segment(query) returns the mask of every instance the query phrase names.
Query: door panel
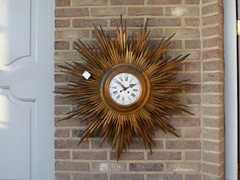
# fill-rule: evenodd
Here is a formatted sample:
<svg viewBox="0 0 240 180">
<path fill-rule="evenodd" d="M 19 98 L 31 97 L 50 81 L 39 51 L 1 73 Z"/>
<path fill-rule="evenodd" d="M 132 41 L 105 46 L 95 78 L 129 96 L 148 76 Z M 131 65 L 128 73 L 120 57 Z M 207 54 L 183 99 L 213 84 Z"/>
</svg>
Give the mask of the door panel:
<svg viewBox="0 0 240 180">
<path fill-rule="evenodd" d="M 0 123 L 0 140 L 1 144 L 0 157 L 1 161 L 0 166 L 0 179 L 19 179 L 30 180 L 31 174 L 31 161 L 30 157 L 31 153 L 31 120 L 33 120 L 33 114 L 34 110 L 32 101 L 29 103 L 15 99 L 10 93 L 9 95 L 9 90 L 1 90 L 0 97 L 0 112 L 1 116 Z"/>
<path fill-rule="evenodd" d="M 0 180 L 16 179 L 21 180 L 49 180 L 54 179 L 54 139 L 54 118 L 53 111 L 54 103 L 53 96 L 54 78 L 53 46 L 54 30 L 53 26 L 54 18 L 54 0 L 0 0 L 0 148 Z"/>
<path fill-rule="evenodd" d="M 30 55 L 31 25 L 31 0 L 20 0 L 16 1 L 10 0 L 0 0 L 0 41 L 0 48 L 1 46 L 0 53 L 1 65 L 8 65 L 21 58 L 21 57 L 25 57 Z"/>
</svg>

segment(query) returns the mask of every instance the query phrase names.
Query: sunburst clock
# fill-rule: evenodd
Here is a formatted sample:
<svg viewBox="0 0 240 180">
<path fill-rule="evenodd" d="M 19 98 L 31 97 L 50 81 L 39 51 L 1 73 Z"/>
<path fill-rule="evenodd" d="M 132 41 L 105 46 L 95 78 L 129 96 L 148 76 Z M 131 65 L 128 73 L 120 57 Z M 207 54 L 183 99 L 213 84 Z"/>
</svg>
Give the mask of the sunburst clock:
<svg viewBox="0 0 240 180">
<path fill-rule="evenodd" d="M 127 27 L 123 25 L 123 21 L 121 17 L 119 28 L 117 25 L 117 38 L 111 38 L 105 34 L 102 28 L 97 28 L 94 24 L 96 42 L 91 45 L 86 45 L 80 40 L 74 43 L 75 49 L 82 55 L 84 63 L 78 62 L 69 63 L 60 67 L 64 69 L 66 73 L 71 74 L 72 80 L 68 87 L 63 89 L 60 93 L 66 95 L 66 98 L 70 98 L 74 99 L 74 110 L 68 113 L 64 119 L 79 118 L 79 120 L 87 122 L 87 128 L 82 132 L 80 142 L 94 134 L 99 134 L 103 141 L 107 140 L 112 142 L 112 146 L 116 151 L 116 156 L 118 161 L 123 150 L 127 150 L 134 136 L 140 137 L 146 148 L 151 149 L 153 143 L 154 130 L 159 129 L 165 132 L 169 132 L 177 136 L 174 128 L 168 123 L 168 119 L 174 114 L 188 112 L 183 104 L 177 99 L 177 93 L 188 86 L 185 80 L 175 80 L 178 68 L 183 65 L 183 60 L 189 55 L 174 57 L 166 57 L 166 48 L 173 36 L 165 40 L 164 39 L 156 46 L 154 46 L 148 35 L 147 24 L 142 28 L 138 34 L 134 34 L 130 37 L 127 36 Z"/>
</svg>

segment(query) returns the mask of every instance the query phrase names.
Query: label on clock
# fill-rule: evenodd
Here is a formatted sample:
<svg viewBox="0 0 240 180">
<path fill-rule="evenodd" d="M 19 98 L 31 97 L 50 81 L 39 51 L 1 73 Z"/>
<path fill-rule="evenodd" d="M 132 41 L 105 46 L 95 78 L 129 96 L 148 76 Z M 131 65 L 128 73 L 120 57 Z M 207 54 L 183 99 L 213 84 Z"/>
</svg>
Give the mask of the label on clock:
<svg viewBox="0 0 240 180">
<path fill-rule="evenodd" d="M 84 71 L 82 75 L 85 79 L 89 79 L 91 75 L 88 71 Z"/>
<path fill-rule="evenodd" d="M 111 98 L 112 98 L 115 103 L 122 105 L 130 105 L 136 102 L 139 98 L 141 94 L 141 86 L 140 82 L 137 77 L 132 74 L 128 73 L 120 73 L 115 76 L 114 76 L 110 82 L 109 90 Z"/>
</svg>

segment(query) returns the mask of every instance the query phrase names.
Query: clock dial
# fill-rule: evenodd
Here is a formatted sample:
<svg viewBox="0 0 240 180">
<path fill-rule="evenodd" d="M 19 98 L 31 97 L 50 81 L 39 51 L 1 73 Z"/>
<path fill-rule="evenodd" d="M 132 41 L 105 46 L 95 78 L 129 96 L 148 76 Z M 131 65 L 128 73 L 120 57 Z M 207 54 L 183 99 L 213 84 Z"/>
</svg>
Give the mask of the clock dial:
<svg viewBox="0 0 240 180">
<path fill-rule="evenodd" d="M 114 102 L 121 105 L 130 105 L 138 101 L 139 98 L 141 94 L 141 86 L 140 82 L 138 78 L 132 74 L 128 73 L 119 73 L 111 79 L 109 89 L 110 95 Z"/>
</svg>

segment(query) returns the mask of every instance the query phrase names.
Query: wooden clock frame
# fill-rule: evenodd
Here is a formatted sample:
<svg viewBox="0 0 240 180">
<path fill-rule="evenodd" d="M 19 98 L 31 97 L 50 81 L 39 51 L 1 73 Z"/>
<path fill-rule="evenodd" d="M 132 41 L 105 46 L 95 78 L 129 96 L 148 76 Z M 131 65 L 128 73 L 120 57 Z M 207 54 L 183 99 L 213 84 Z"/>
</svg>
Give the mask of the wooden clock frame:
<svg viewBox="0 0 240 180">
<path fill-rule="evenodd" d="M 102 80 L 101 85 L 101 89 L 100 94 L 103 101 L 108 107 L 118 113 L 128 114 L 133 113 L 137 111 L 142 108 L 145 103 L 147 102 L 150 92 L 150 84 L 148 78 L 144 72 L 135 66 L 127 64 L 121 64 L 115 66 L 107 71 Z M 111 79 L 119 73 L 129 73 L 134 75 L 140 81 L 141 89 L 141 94 L 139 98 L 135 103 L 128 105 L 122 105 L 118 104 L 111 98 L 109 90 L 110 83 Z"/>
<path fill-rule="evenodd" d="M 165 132 L 169 132 L 177 136 L 174 127 L 171 126 L 168 120 L 172 115 L 184 112 L 192 114 L 186 110 L 186 106 L 179 101 L 177 95 L 179 92 L 191 86 L 186 82 L 189 80 L 176 80 L 175 77 L 180 67 L 184 64 L 183 61 L 187 58 L 189 54 L 185 56 L 170 57 L 166 55 L 166 48 L 173 36 L 165 40 L 164 38 L 154 47 L 152 42 L 149 37 L 149 32 L 147 29 L 147 23 L 137 36 L 133 33 L 132 37 L 128 38 L 126 24 L 124 29 L 122 17 L 120 20 L 120 27 L 117 27 L 118 38 L 110 38 L 105 34 L 103 30 L 98 28 L 94 24 L 96 42 L 92 45 L 86 45 L 80 40 L 74 43 L 74 47 L 83 57 L 84 63 L 80 62 L 66 63 L 66 65 L 60 66 L 67 73 L 71 75 L 72 79 L 66 88 L 57 91 L 66 98 L 73 99 L 73 110 L 66 115 L 62 120 L 77 118 L 81 121 L 86 121 L 87 127 L 80 136 L 81 138 L 80 143 L 85 139 L 90 137 L 93 134 L 99 134 L 103 141 L 107 140 L 111 142 L 116 151 L 116 156 L 118 161 L 123 150 L 127 150 L 131 142 L 134 135 L 142 139 L 145 147 L 151 149 L 151 145 L 154 144 L 154 131 L 159 129 Z M 128 105 L 121 105 L 116 103 L 110 96 L 109 88 L 111 80 L 119 73 L 129 73 L 135 76 L 139 80 L 141 87 L 141 94 L 138 100 L 132 104 Z M 88 73 L 89 77 L 84 77 L 84 72 Z"/>
</svg>

